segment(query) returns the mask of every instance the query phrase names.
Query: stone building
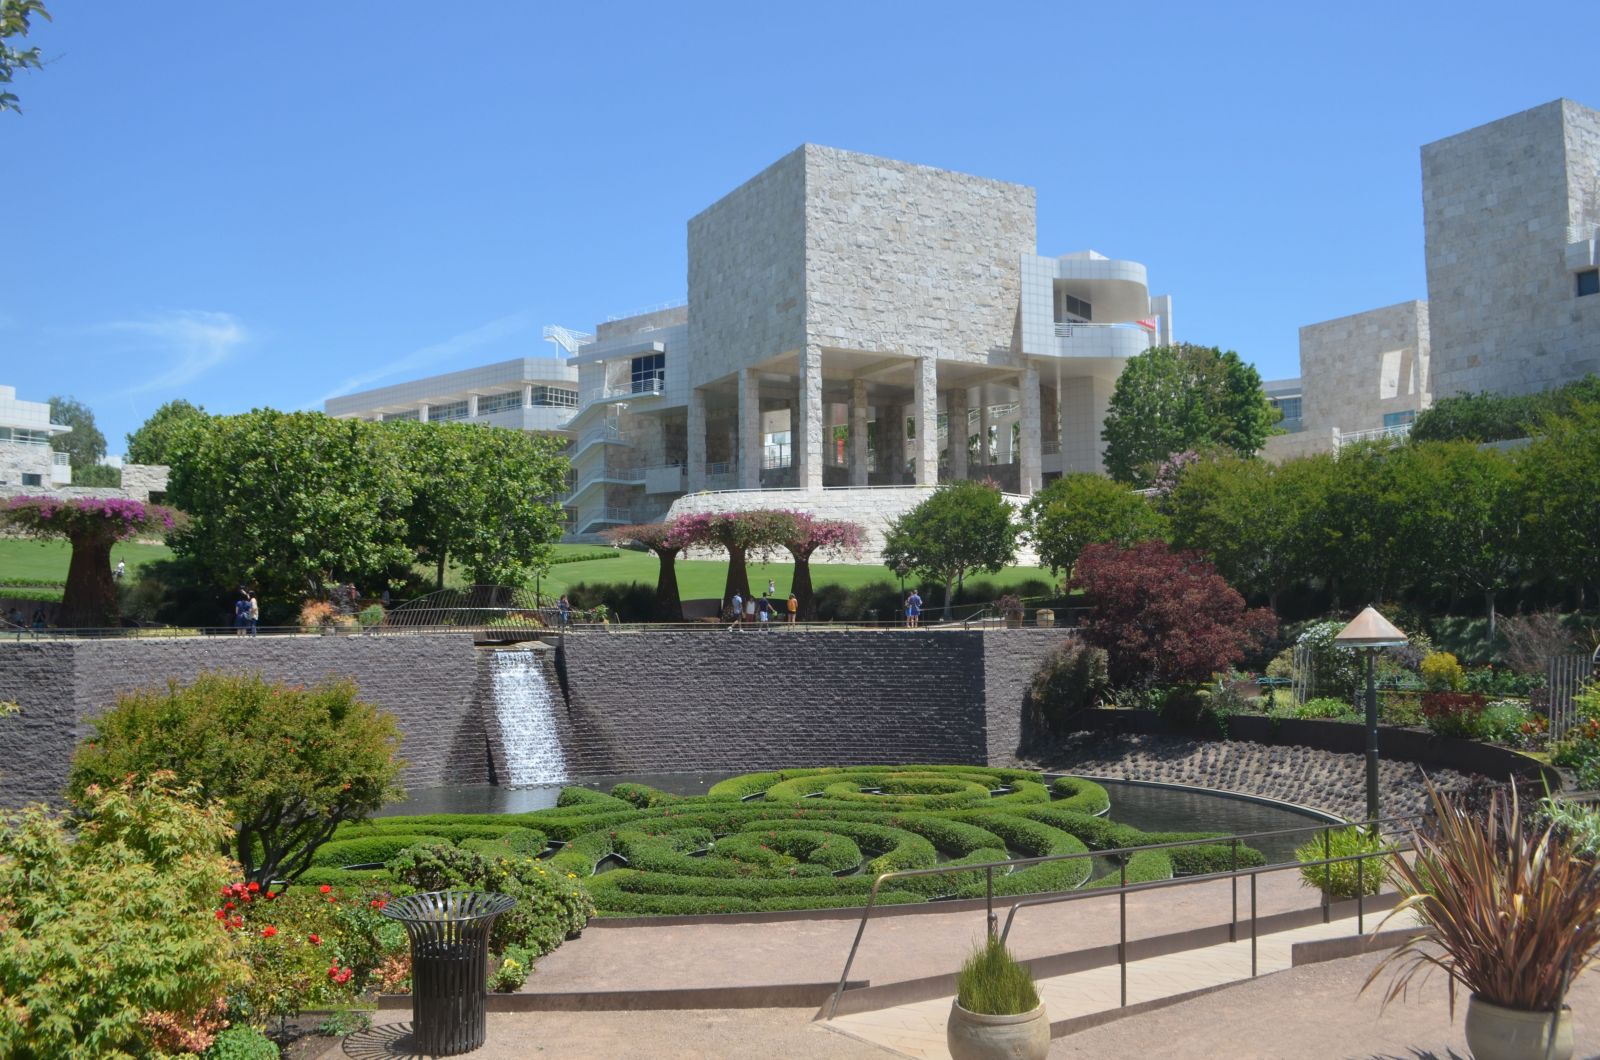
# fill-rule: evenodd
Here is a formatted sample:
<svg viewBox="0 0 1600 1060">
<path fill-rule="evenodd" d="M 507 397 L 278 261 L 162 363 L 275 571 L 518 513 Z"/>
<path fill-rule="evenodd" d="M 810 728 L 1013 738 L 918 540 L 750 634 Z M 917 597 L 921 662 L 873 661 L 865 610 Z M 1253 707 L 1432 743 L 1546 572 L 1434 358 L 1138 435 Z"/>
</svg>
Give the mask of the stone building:
<svg viewBox="0 0 1600 1060">
<path fill-rule="evenodd" d="M 69 431 L 69 427 L 50 422 L 50 404 L 19 399 L 13 386 L 0 386 L 0 491 L 21 492 L 31 489 L 47 490 L 70 485 L 72 476 L 67 454 L 54 452 L 50 445 L 51 438 Z"/>
<path fill-rule="evenodd" d="M 1548 389 L 1600 371 L 1600 113 L 1568 100 L 1558 100 L 1423 146 L 1421 156 L 1428 302 L 1413 301 L 1304 327 L 1300 332 L 1301 378 L 1268 384 L 1268 391 L 1298 383 L 1302 415 L 1290 433 L 1270 439 L 1265 454 L 1276 459 L 1336 449 L 1351 441 L 1406 433 L 1413 418 L 1435 398 L 1481 391 L 1514 394 Z"/>
</svg>

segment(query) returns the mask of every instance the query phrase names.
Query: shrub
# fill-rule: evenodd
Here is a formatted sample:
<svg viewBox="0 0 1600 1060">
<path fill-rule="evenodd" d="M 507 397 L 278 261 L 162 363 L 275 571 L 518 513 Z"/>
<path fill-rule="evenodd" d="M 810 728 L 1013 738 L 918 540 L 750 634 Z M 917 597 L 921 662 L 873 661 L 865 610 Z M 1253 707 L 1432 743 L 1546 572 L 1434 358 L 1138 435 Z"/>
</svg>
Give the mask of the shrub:
<svg viewBox="0 0 1600 1060">
<path fill-rule="evenodd" d="M 93 721 L 94 735 L 75 753 L 68 788 L 75 798 L 92 785 L 170 769 L 204 801 L 221 800 L 235 825 L 235 852 L 247 878 L 259 882 L 294 878 L 309 866 L 316 850 L 342 822 L 358 820 L 404 794 L 396 782 L 402 764 L 394 757 L 400 740 L 393 718 L 358 700 L 354 683 L 334 680 L 310 689 L 266 682 L 259 676 L 200 675 L 190 686 L 171 682 L 165 690 L 147 690 L 120 696 L 116 707 Z"/>
<path fill-rule="evenodd" d="M 218 851 L 228 833 L 228 823 L 216 807 L 197 807 L 192 790 L 175 787 L 169 773 L 103 787 L 90 785 L 77 794 L 77 836 L 69 831 L 66 819 L 37 806 L 0 821 L 0 1055 L 24 1057 L 121 1056 L 204 1050 L 222 1024 L 221 1000 L 246 974 L 229 936 L 212 912 L 216 894 L 232 870 Z"/>
<path fill-rule="evenodd" d="M 299 610 L 298 623 L 303 631 L 314 632 L 333 625 L 338 611 L 330 601 L 312 599 L 305 601 Z"/>
<path fill-rule="evenodd" d="M 255 1028 L 245 1026 L 227 1028 L 219 1033 L 202 1055 L 205 1060 L 277 1060 L 280 1054 L 278 1046 Z"/>
<path fill-rule="evenodd" d="M 271 897 L 271 892 L 250 892 L 246 884 L 235 884 L 216 912 L 221 922 L 232 933 L 251 970 L 247 983 L 231 997 L 231 1009 L 238 1017 L 260 1025 L 270 1019 L 286 1020 L 309 1008 L 325 1008 L 351 1002 L 362 983 L 341 949 L 366 947 L 359 939 L 344 939 L 347 925 L 338 914 L 339 892 L 308 889 Z"/>
<path fill-rule="evenodd" d="M 1029 704 L 1035 719 L 1045 731 L 1060 734 L 1068 719 L 1079 712 L 1096 706 L 1110 686 L 1107 656 L 1104 650 L 1087 645 L 1075 638 L 1070 638 L 1046 658 L 1032 679 L 1029 691 Z"/>
<path fill-rule="evenodd" d="M 1522 703 L 1515 700 L 1497 700 L 1486 705 L 1476 718 L 1473 735 L 1479 739 L 1501 743 L 1515 747 L 1521 747 L 1528 741 L 1524 726 L 1531 720 L 1531 714 Z"/>
<path fill-rule="evenodd" d="M 1112 679 L 1119 685 L 1168 685 L 1202 680 L 1236 663 L 1273 633 L 1276 621 L 1266 609 L 1247 610 L 1243 598 L 1194 552 L 1173 552 L 1162 542 L 1149 541 L 1124 549 L 1112 545 L 1090 544 L 1081 551 L 1070 585 L 1088 592 L 1094 608 L 1083 628 L 1084 640 L 1107 651 Z"/>
<path fill-rule="evenodd" d="M 1551 758 L 1555 764 L 1569 767 L 1577 771 L 1580 788 L 1586 790 L 1600 790 L 1600 684 L 1592 684 L 1573 699 L 1579 719 L 1568 731 L 1564 739 L 1551 746 Z"/>
<path fill-rule="evenodd" d="M 970 1012 L 989 1015 L 1018 1015 L 1029 1012 L 1038 1007 L 1040 1003 L 1031 972 L 1013 958 L 996 935 L 990 934 L 985 942 L 964 963 L 958 976 L 958 1003 Z"/>
<path fill-rule="evenodd" d="M 1379 694 L 1379 720 L 1386 725 L 1413 727 L 1423 725 L 1425 721 L 1420 696 L 1411 692 L 1384 692 Z"/>
<path fill-rule="evenodd" d="M 1397 847 L 1363 828 L 1335 828 L 1327 833 L 1328 839 L 1325 846 L 1321 835 L 1308 840 L 1293 853 L 1301 862 L 1300 877 L 1308 885 L 1336 898 L 1355 898 L 1358 890 L 1361 894 L 1377 894 L 1383 885 L 1385 866 Z M 1332 858 L 1352 857 L 1358 854 L 1371 854 L 1375 856 L 1357 861 L 1341 861 L 1331 865 L 1304 864 Z"/>
<path fill-rule="evenodd" d="M 382 624 L 386 615 L 381 604 L 372 604 L 361 611 L 357 616 L 360 626 L 364 628 L 372 628 Z"/>
<path fill-rule="evenodd" d="M 1422 710 L 1428 728 L 1437 735 L 1460 738 L 1472 738 L 1477 735 L 1479 718 L 1484 706 L 1484 696 L 1473 693 L 1449 692 L 1429 692 L 1422 695 Z"/>
<path fill-rule="evenodd" d="M 1359 717 L 1357 709 L 1349 700 L 1331 697 L 1317 697 L 1308 700 L 1296 707 L 1292 708 L 1292 716 L 1299 719 L 1334 719 L 1347 720 Z"/>
<path fill-rule="evenodd" d="M 1568 804 L 1546 796 L 1541 802 L 1539 808 L 1541 814 L 1557 833 L 1558 838 L 1569 845 L 1576 853 L 1591 860 L 1600 859 L 1600 808 Z"/>
<path fill-rule="evenodd" d="M 1426 688 L 1430 691 L 1458 691 L 1462 689 L 1465 677 L 1462 667 L 1455 656 L 1448 652 L 1435 652 L 1425 657 L 1421 663 L 1420 672 Z"/>
</svg>

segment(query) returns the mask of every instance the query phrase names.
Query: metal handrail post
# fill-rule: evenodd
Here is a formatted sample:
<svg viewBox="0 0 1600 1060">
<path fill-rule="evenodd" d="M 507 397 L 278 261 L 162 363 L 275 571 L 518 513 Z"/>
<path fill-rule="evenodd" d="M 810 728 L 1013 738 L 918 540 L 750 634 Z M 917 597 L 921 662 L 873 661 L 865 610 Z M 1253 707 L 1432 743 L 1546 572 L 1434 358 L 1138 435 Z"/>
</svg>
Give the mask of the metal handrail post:
<svg viewBox="0 0 1600 1060">
<path fill-rule="evenodd" d="M 868 919 L 875 903 L 880 885 L 889 874 L 879 874 L 870 891 L 868 901 L 858 925 L 858 929 L 836 990 L 831 1000 L 828 1018 L 833 1018 L 842 994 Z"/>
<path fill-rule="evenodd" d="M 1356 861 L 1358 880 L 1357 894 L 1358 914 L 1358 936 L 1364 934 L 1364 858 Z"/>
<path fill-rule="evenodd" d="M 1328 887 L 1322 888 L 1321 902 L 1323 914 L 1323 921 L 1325 925 L 1331 923 L 1331 914 L 1330 891 Z M 1324 843 L 1324 859 L 1325 863 L 1331 859 L 1331 850 L 1330 829 L 1327 825 L 1322 828 Z M 1328 881 L 1331 882 L 1331 865 L 1325 864 L 1324 868 Z"/>
<path fill-rule="evenodd" d="M 1250 877 L 1251 933 L 1251 978 L 1257 977 L 1257 882 L 1258 874 L 1253 870 Z"/>
<path fill-rule="evenodd" d="M 1238 901 L 1238 878 L 1236 874 L 1238 870 L 1238 838 L 1234 837 L 1232 841 L 1232 857 L 1231 872 L 1235 873 L 1231 880 L 1232 904 L 1229 937 L 1230 942 L 1237 942 Z"/>
<path fill-rule="evenodd" d="M 995 937 L 997 920 L 993 910 L 993 899 L 994 895 L 993 888 L 993 865 L 986 867 L 986 921 L 988 938 Z"/>
<path fill-rule="evenodd" d="M 1127 1007 L 1127 878 L 1127 863 L 1125 859 L 1120 865 L 1119 920 L 1119 943 L 1118 948 L 1120 991 L 1120 1007 Z"/>
</svg>

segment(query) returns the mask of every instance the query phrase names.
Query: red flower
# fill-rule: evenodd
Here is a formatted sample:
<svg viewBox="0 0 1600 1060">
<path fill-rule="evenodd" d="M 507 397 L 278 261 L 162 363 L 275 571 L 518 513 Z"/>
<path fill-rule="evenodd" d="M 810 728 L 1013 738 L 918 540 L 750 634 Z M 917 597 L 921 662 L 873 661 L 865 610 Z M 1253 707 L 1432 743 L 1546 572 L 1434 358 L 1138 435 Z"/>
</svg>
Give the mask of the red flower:
<svg viewBox="0 0 1600 1060">
<path fill-rule="evenodd" d="M 251 881 L 248 885 L 247 889 L 252 893 L 259 892 L 261 889 L 259 882 Z"/>
<path fill-rule="evenodd" d="M 276 892 L 268 891 L 265 897 L 269 900 L 275 899 L 277 896 Z"/>
<path fill-rule="evenodd" d="M 330 893 L 332 889 L 330 885 L 324 884 L 319 887 L 319 892 L 325 895 Z"/>
<path fill-rule="evenodd" d="M 273 937 L 277 934 L 277 930 L 274 926 L 268 925 L 262 929 L 261 934 L 262 938 L 269 938 Z"/>
<path fill-rule="evenodd" d="M 322 941 L 318 935 L 313 933 L 308 936 L 308 941 L 313 945 L 320 945 Z"/>
<path fill-rule="evenodd" d="M 220 921 L 226 919 L 226 911 L 223 909 L 218 909 L 215 914 L 216 919 Z"/>
</svg>

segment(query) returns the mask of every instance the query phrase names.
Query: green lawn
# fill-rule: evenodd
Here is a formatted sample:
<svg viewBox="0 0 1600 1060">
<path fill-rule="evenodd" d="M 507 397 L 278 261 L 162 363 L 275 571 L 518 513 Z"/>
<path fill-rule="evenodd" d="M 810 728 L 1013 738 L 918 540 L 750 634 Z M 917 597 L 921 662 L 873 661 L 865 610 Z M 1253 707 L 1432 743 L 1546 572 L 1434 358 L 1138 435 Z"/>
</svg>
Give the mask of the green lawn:
<svg viewBox="0 0 1600 1060">
<path fill-rule="evenodd" d="M 0 585 L 39 582 L 65 583 L 67 575 L 71 549 L 66 541 L 0 538 Z M 112 551 L 112 565 L 120 560 L 126 562 L 130 577 L 145 563 L 170 557 L 172 551 L 165 545 L 128 542 L 115 545 Z"/>
</svg>

